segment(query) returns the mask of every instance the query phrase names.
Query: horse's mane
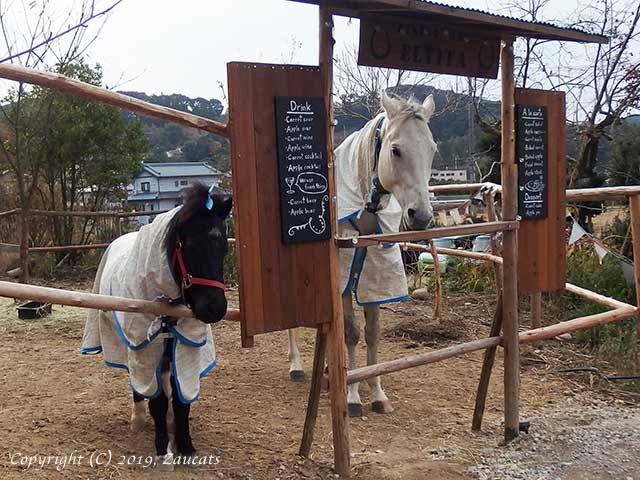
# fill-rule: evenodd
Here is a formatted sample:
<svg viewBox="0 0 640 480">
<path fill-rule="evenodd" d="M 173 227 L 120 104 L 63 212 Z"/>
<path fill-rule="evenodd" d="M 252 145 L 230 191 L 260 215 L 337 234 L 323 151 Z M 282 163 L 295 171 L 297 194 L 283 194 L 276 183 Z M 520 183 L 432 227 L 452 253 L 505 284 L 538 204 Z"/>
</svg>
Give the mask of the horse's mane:
<svg viewBox="0 0 640 480">
<path fill-rule="evenodd" d="M 201 182 L 197 182 L 182 191 L 183 204 L 176 213 L 169 223 L 164 240 L 164 248 L 170 263 L 172 257 L 176 242 L 177 235 L 180 227 L 206 208 L 207 199 L 209 198 L 209 188 Z M 172 272 L 177 283 L 179 281 L 172 267 Z M 217 195 L 214 201 L 223 201 Z"/>
</svg>

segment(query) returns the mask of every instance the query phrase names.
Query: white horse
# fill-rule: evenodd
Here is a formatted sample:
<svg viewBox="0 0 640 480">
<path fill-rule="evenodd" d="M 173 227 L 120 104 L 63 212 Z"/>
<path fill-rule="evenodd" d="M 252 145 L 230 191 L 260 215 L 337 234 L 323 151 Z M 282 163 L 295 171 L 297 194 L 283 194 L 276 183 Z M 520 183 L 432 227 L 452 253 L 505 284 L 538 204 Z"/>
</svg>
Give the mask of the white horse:
<svg viewBox="0 0 640 480">
<path fill-rule="evenodd" d="M 382 99 L 383 112 L 345 140 L 336 150 L 336 170 L 340 237 L 406 230 L 421 230 L 427 228 L 434 214 L 429 200 L 428 187 L 433 157 L 437 148 L 427 123 L 435 110 L 433 96 L 428 96 L 422 104 L 383 94 Z M 349 369 L 356 368 L 356 348 L 360 335 L 360 327 L 354 315 L 353 299 L 364 308 L 368 366 L 377 363 L 377 351 L 379 336 L 379 304 L 407 299 L 407 285 L 399 245 L 386 244 L 375 247 L 340 250 L 341 262 L 345 332 L 349 358 Z M 393 408 L 377 377 L 368 380 L 372 396 L 372 411 L 380 413 L 391 413 Z M 289 330 L 290 378 L 300 382 L 304 377 L 294 331 Z M 362 416 L 362 406 L 358 383 L 348 386 L 349 416 Z"/>
</svg>

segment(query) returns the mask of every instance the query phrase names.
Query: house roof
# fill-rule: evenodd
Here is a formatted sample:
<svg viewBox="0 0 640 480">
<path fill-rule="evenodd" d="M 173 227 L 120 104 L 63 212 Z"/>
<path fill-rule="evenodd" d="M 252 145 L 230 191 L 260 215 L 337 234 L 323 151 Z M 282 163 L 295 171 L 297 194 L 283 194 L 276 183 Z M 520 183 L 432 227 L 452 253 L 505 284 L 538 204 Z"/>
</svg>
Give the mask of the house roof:
<svg viewBox="0 0 640 480">
<path fill-rule="evenodd" d="M 335 14 L 359 18 L 372 14 L 381 14 L 398 15 L 426 21 L 443 23 L 460 27 L 490 28 L 492 33 L 505 38 L 515 36 L 567 41 L 602 43 L 608 43 L 608 37 L 591 33 L 574 28 L 561 27 L 547 22 L 531 22 L 483 11 L 477 9 L 451 6 L 425 0 L 289 0 L 301 3 L 318 4 L 323 3 L 328 4 L 333 10 Z"/>
<path fill-rule="evenodd" d="M 221 172 L 204 162 L 168 162 L 164 163 L 143 163 L 143 171 L 148 173 L 156 177 L 177 177 L 204 176 L 221 175 Z"/>
<path fill-rule="evenodd" d="M 158 193 L 156 192 L 154 193 L 146 193 L 132 194 L 128 196 L 127 201 L 131 202 L 132 201 L 145 201 L 154 200 L 158 199 Z"/>
</svg>

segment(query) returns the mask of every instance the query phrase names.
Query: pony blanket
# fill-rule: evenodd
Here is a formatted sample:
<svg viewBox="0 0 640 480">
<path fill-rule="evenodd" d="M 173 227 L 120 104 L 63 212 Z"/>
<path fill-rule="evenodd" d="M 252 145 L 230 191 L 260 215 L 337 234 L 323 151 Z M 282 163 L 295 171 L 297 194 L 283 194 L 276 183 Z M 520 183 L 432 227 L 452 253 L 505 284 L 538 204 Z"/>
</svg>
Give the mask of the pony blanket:
<svg viewBox="0 0 640 480">
<path fill-rule="evenodd" d="M 358 178 L 358 161 L 374 154 L 374 143 L 372 132 L 360 131 L 349 136 L 336 151 L 336 175 L 338 194 L 338 212 L 340 236 L 350 237 L 368 233 L 387 233 L 399 231 L 402 215 L 402 208 L 393 195 L 384 195 L 380 203 L 380 209 L 374 214 L 367 212 L 365 207 L 371 193 L 372 185 L 369 179 Z M 382 244 L 371 248 L 340 249 L 340 261 L 343 295 L 352 289 L 356 301 L 359 305 L 380 304 L 408 299 L 408 288 L 400 248 L 397 244 Z"/>
<path fill-rule="evenodd" d="M 138 232 L 124 235 L 115 240 L 103 255 L 93 287 L 93 293 L 146 300 L 156 300 L 160 298 L 176 298 L 180 296 L 180 289 L 172 275 L 164 244 L 164 238 L 171 220 L 180 207 L 157 216 L 151 224 L 143 226 Z M 107 312 L 92 310 L 87 317 L 82 344 L 82 354 L 94 354 L 103 353 L 105 365 L 125 369 L 129 372 L 131 388 L 137 393 L 149 399 L 160 393 L 162 386 L 160 375 L 167 334 L 161 334 L 156 317 L 151 314 L 123 312 Z M 172 373 L 175 379 L 179 397 L 185 403 L 190 403 L 197 399 L 200 386 L 200 379 L 214 367 L 216 362 L 215 346 L 210 326 L 194 318 L 182 318 L 169 330 L 173 340 L 173 352 Z"/>
</svg>

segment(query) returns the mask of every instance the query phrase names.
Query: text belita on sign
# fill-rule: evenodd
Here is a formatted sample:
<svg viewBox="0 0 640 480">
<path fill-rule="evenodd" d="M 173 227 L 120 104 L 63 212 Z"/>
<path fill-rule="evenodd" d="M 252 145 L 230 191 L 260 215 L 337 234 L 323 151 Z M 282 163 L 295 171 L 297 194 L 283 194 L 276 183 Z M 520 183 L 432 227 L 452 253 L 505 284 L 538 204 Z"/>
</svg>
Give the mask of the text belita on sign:
<svg viewBox="0 0 640 480">
<path fill-rule="evenodd" d="M 474 29 L 446 26 L 431 22 L 417 21 L 410 19 L 376 15 L 371 15 L 361 19 L 358 63 L 362 65 L 396 68 L 488 78 L 497 78 L 499 55 L 499 39 L 491 36 L 485 31 Z"/>
</svg>

